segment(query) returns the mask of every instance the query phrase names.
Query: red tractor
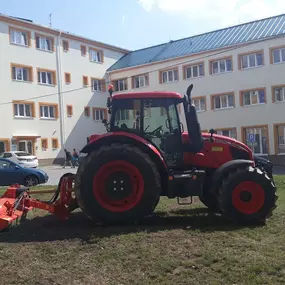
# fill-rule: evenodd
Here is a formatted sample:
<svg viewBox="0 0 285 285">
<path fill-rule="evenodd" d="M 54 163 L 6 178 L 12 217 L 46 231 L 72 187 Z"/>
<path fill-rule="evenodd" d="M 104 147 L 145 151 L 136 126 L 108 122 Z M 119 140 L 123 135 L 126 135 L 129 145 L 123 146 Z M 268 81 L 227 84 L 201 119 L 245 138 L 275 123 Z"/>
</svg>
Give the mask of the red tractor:
<svg viewBox="0 0 285 285">
<path fill-rule="evenodd" d="M 35 207 L 47 210 L 63 218 L 67 218 L 69 212 L 79 206 L 91 219 L 106 224 L 118 224 L 135 222 L 152 213 L 159 202 L 161 196 L 180 200 L 197 196 L 211 211 L 220 213 L 235 222 L 243 222 L 258 223 L 267 219 L 276 207 L 276 187 L 273 180 L 272 167 L 268 162 L 254 157 L 250 148 L 237 140 L 223 136 L 215 135 L 213 130 L 202 135 L 195 108 L 191 99 L 192 83 L 184 96 L 173 92 L 146 92 L 117 94 L 113 95 L 113 86 L 108 87 L 110 95 L 107 104 L 110 121 L 103 120 L 107 130 L 105 134 L 91 136 L 87 144 L 81 152 L 86 154 L 75 176 L 66 175 L 61 182 L 52 201 L 46 203 L 30 198 L 28 190 L 15 187 L 7 190 L 0 200 L 0 230 L 1 228 L 1 204 L 6 206 L 11 212 L 2 210 L 2 228 L 6 228 L 10 221 Z M 181 117 L 185 119 L 185 132 Z M 75 191 L 75 198 L 70 194 Z"/>
</svg>

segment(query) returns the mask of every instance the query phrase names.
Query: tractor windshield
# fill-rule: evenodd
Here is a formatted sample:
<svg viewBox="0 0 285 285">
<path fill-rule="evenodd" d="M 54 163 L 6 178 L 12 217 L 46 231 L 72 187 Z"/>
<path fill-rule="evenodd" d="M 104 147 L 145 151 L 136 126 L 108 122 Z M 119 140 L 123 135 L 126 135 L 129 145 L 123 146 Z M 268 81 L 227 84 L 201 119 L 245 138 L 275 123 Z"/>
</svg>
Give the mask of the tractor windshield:
<svg viewBox="0 0 285 285">
<path fill-rule="evenodd" d="M 173 143 L 173 137 L 176 137 L 179 142 L 181 141 L 181 128 L 179 116 L 179 111 L 177 108 L 178 101 L 174 99 L 166 99 L 168 98 L 160 99 L 134 99 L 114 100 L 112 108 L 111 131 L 123 131 L 132 132 L 144 137 L 153 143 L 164 153 L 164 143 L 167 138 L 171 137 Z"/>
</svg>

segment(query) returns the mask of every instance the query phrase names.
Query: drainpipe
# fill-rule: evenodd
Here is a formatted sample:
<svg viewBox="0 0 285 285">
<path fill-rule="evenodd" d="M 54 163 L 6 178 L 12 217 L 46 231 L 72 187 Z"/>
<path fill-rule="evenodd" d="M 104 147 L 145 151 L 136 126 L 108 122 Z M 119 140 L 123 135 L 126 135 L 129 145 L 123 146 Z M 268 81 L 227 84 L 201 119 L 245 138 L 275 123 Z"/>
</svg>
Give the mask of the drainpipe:
<svg viewBox="0 0 285 285">
<path fill-rule="evenodd" d="M 65 141 L 66 140 L 65 135 L 64 116 L 63 99 L 61 87 L 62 83 L 61 72 L 61 66 L 60 47 L 60 41 L 62 32 L 60 30 L 58 37 L 57 36 L 56 53 L 56 59 L 57 79 L 58 92 L 59 108 L 59 114 L 60 130 L 60 134 L 61 148 L 63 151 L 64 147 Z"/>
</svg>

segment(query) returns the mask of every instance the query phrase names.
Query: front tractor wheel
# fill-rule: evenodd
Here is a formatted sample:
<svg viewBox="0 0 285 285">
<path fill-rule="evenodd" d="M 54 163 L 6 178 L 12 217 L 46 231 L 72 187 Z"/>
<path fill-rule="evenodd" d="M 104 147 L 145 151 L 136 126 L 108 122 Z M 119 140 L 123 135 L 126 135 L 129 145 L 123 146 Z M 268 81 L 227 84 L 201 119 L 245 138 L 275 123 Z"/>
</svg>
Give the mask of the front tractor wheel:
<svg viewBox="0 0 285 285">
<path fill-rule="evenodd" d="M 276 192 L 276 188 L 274 184 L 267 174 L 256 168 L 249 167 L 248 169 L 243 170 L 239 170 L 229 175 L 229 176 L 223 183 L 220 189 L 219 201 L 221 213 L 226 217 L 238 223 L 256 223 L 265 222 L 266 219 L 271 216 L 272 212 L 276 207 L 275 203 L 277 199 Z"/>
<path fill-rule="evenodd" d="M 84 163 L 78 169 L 76 185 L 76 195 L 78 203 L 81 208 L 91 219 L 107 224 L 117 224 L 135 222 L 152 212 L 157 204 L 161 191 L 161 182 L 159 173 L 156 166 L 148 155 L 138 148 L 124 144 L 113 144 L 109 146 L 104 146 L 88 155 Z"/>
</svg>

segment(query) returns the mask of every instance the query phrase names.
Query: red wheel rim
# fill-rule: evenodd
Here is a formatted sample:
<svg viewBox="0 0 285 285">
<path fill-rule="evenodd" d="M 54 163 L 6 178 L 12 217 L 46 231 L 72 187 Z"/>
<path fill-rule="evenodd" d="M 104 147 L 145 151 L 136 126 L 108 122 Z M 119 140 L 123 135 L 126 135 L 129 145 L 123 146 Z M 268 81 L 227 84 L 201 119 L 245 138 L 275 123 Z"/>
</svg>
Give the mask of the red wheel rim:
<svg viewBox="0 0 285 285">
<path fill-rule="evenodd" d="M 143 194 L 144 188 L 144 182 L 143 177 L 137 167 L 130 163 L 125 161 L 113 161 L 103 165 L 99 170 L 95 176 L 93 180 L 93 194 L 96 199 L 101 206 L 110 211 L 117 212 L 122 212 L 127 211 L 134 207 L 141 199 Z M 120 199 L 120 195 L 125 195 L 123 194 L 128 194 Z M 119 183 L 123 181 L 123 184 Z M 118 199 L 114 199 L 115 196 Z M 124 177 L 125 179 L 119 178 Z"/>
<path fill-rule="evenodd" d="M 264 205 L 265 197 L 264 191 L 262 187 L 258 184 L 254 182 L 250 181 L 245 181 L 241 183 L 233 190 L 232 197 L 232 202 L 235 208 L 239 211 L 245 214 L 253 214 L 259 211 L 262 207 Z"/>
</svg>

